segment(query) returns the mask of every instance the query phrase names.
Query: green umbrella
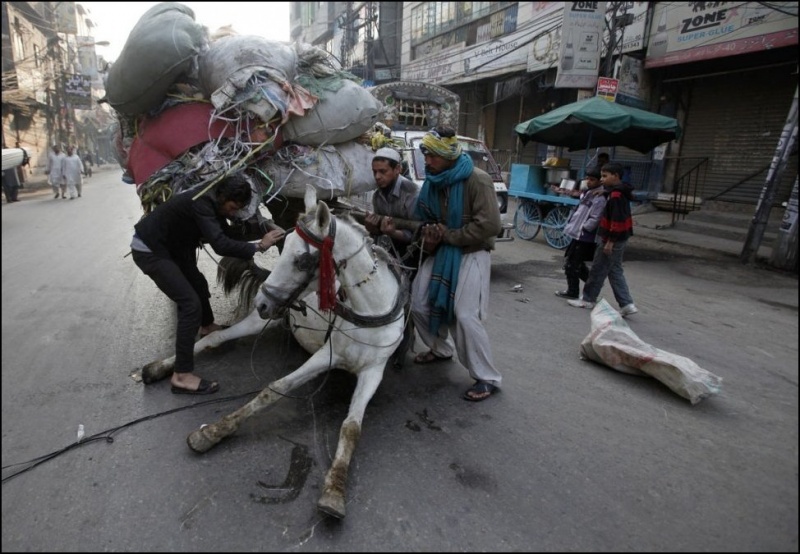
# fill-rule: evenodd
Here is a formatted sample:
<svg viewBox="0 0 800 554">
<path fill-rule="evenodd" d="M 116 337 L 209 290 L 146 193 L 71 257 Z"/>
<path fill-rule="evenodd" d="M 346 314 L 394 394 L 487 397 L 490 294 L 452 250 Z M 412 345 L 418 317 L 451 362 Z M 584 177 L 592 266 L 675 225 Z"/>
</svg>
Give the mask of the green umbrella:
<svg viewBox="0 0 800 554">
<path fill-rule="evenodd" d="M 660 144 L 679 138 L 681 134 L 681 129 L 676 119 L 647 111 L 614 103 L 598 97 L 587 99 L 562 106 L 542 115 L 517 125 L 514 129 L 524 144 L 533 141 L 554 146 L 567 147 L 569 151 L 581 150 L 604 146 L 624 146 L 645 154 Z"/>
</svg>

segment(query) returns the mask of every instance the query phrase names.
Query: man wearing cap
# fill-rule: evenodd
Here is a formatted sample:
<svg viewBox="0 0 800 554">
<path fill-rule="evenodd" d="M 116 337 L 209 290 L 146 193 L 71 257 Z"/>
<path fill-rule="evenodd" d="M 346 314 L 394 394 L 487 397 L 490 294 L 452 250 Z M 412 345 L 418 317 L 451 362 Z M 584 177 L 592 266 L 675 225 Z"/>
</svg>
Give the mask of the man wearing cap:
<svg viewBox="0 0 800 554">
<path fill-rule="evenodd" d="M 391 239 L 393 254 L 400 258 L 402 265 L 409 268 L 409 280 L 413 281 L 419 261 L 419 255 L 415 255 L 409 248 L 415 234 L 411 229 L 397 227 L 395 219 L 407 221 L 416 220 L 416 207 L 418 191 L 416 184 L 402 175 L 402 163 L 400 154 L 393 148 L 384 147 L 377 150 L 372 161 L 372 169 L 377 188 L 372 198 L 373 212 L 366 215 L 365 227 L 371 234 L 385 236 Z M 390 362 L 393 368 L 398 370 L 402 368 L 406 353 L 413 339 L 414 327 L 408 319 L 410 316 L 407 310 L 405 314 L 407 320 L 403 340 L 391 357 Z"/>
<path fill-rule="evenodd" d="M 451 358 L 454 352 L 476 382 L 464 394 L 464 400 L 481 401 L 492 395 L 499 387 L 502 377 L 493 364 L 489 338 L 482 321 L 488 313 L 491 262 L 490 253 L 501 228 L 501 221 L 491 177 L 479 168 L 475 168 L 469 155 L 463 152 L 452 127 L 437 127 L 423 137 L 420 148 L 425 158 L 426 179 L 420 192 L 417 205 L 418 216 L 425 224 L 422 230 L 423 249 L 430 254 L 421 266 L 412 287 L 412 316 L 420 338 L 430 350 L 415 357 L 414 362 L 422 364 Z"/>
<path fill-rule="evenodd" d="M 606 202 L 606 198 L 603 187 L 601 187 L 599 170 L 593 168 L 588 171 L 585 178 L 587 189 L 580 192 L 580 203 L 570 217 L 564 229 L 564 233 L 572 239 L 565 252 L 565 261 L 564 268 L 568 289 L 554 292 L 556 296 L 569 299 L 576 299 L 580 297 L 580 281 L 586 281 L 589 271 L 585 263 L 592 260 L 595 252 L 595 241 L 598 224 L 602 215 Z"/>
<path fill-rule="evenodd" d="M 415 212 L 418 193 L 417 187 L 412 181 L 401 175 L 402 165 L 400 154 L 394 149 L 385 147 L 377 150 L 372 161 L 372 170 L 377 188 L 372 198 L 373 212 L 366 215 L 366 228 L 372 235 L 384 235 L 390 238 L 395 251 L 399 258 L 403 259 L 406 253 L 408 245 L 414 240 L 414 231 L 403 228 L 398 228 L 394 218 L 408 221 L 417 219 Z M 406 262 L 416 267 L 412 259 Z"/>
</svg>

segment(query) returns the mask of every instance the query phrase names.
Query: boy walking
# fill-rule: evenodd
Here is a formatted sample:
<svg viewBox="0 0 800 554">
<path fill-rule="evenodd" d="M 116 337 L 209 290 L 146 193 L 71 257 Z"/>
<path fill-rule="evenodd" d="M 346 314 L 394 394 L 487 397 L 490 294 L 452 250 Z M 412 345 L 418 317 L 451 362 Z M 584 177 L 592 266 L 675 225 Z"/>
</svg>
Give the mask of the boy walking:
<svg viewBox="0 0 800 554">
<path fill-rule="evenodd" d="M 565 254 L 565 263 L 564 268 L 568 289 L 554 292 L 556 296 L 569 299 L 578 299 L 580 295 L 580 281 L 586 281 L 589 273 L 586 262 L 593 260 L 597 228 L 606 204 L 606 197 L 600 181 L 600 171 L 596 169 L 590 169 L 586 175 L 587 189 L 581 193 L 579 205 L 571 216 L 565 227 L 564 233 L 573 239 L 567 247 Z"/>
<path fill-rule="evenodd" d="M 629 238 L 633 233 L 633 222 L 629 203 L 633 198 L 631 185 L 622 181 L 623 167 L 616 163 L 609 163 L 601 168 L 601 182 L 606 188 L 608 199 L 597 232 L 597 245 L 591 269 L 580 299 L 568 300 L 568 304 L 574 307 L 590 309 L 594 308 L 601 289 L 607 276 L 623 317 L 639 312 L 632 299 L 623 271 L 622 264 L 623 254 Z"/>
</svg>

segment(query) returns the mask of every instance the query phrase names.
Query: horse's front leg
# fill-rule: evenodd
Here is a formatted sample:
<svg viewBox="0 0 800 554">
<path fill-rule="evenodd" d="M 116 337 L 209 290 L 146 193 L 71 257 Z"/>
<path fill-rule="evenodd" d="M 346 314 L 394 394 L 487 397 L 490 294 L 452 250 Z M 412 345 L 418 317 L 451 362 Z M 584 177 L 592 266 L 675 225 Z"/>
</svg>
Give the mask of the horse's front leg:
<svg viewBox="0 0 800 554">
<path fill-rule="evenodd" d="M 239 409 L 212 424 L 205 425 L 191 433 L 187 438 L 187 442 L 190 448 L 198 453 L 205 452 L 230 435 L 234 433 L 245 420 L 279 400 L 290 391 L 333 367 L 338 363 L 338 358 L 334 357 L 331 365 L 330 349 L 330 343 L 326 343 L 325 347 L 318 351 L 301 366 L 291 373 L 269 384 L 252 400 Z"/>
<path fill-rule="evenodd" d="M 317 505 L 321 511 L 338 518 L 344 518 L 346 510 L 345 506 L 346 488 L 349 466 L 361 433 L 361 426 L 366 407 L 376 391 L 382 379 L 385 360 L 379 364 L 374 365 L 360 372 L 348 413 L 341 427 L 335 458 L 326 476 L 322 495 Z"/>
<path fill-rule="evenodd" d="M 243 337 L 257 334 L 264 328 L 265 322 L 254 309 L 249 315 L 231 327 L 210 333 L 195 343 L 194 348 L 194 356 L 205 350 L 215 348 L 228 341 Z M 175 355 L 163 360 L 152 362 L 144 366 L 142 370 L 142 380 L 147 385 L 170 376 L 174 369 Z"/>
</svg>

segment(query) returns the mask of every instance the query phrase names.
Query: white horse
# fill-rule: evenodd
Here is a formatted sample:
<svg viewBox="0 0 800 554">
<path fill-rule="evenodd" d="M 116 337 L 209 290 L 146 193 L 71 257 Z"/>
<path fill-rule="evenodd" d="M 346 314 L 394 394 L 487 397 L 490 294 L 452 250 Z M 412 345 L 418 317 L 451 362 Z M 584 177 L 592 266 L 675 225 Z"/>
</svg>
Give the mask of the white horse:
<svg viewBox="0 0 800 554">
<path fill-rule="evenodd" d="M 374 245 L 363 227 L 348 216 L 335 217 L 324 202 L 317 203 L 315 190 L 310 186 L 305 196 L 306 214 L 299 219 L 295 231 L 287 234 L 282 252 L 274 268 L 258 292 L 253 312 L 234 326 L 212 333 L 195 344 L 196 353 L 231 339 L 255 334 L 263 330 L 265 319 L 280 320 L 291 308 L 293 334 L 301 345 L 312 355 L 303 365 L 291 373 L 271 383 L 250 402 L 216 422 L 193 431 L 186 440 L 195 452 L 205 452 L 235 431 L 246 419 L 272 404 L 297 387 L 333 368 L 344 369 L 358 377 L 348 414 L 342 425 L 335 457 L 326 477 L 318 509 L 341 519 L 345 514 L 345 494 L 348 468 L 360 434 L 365 409 L 380 384 L 387 362 L 402 340 L 404 327 L 404 307 L 408 300 L 407 278 L 399 272 L 386 251 Z M 175 357 L 146 366 L 142 373 L 146 383 L 170 375 Z M 318 306 L 332 299 L 326 294 L 333 285 L 327 278 L 335 277 L 339 285 L 333 309 L 319 311 Z"/>
</svg>

